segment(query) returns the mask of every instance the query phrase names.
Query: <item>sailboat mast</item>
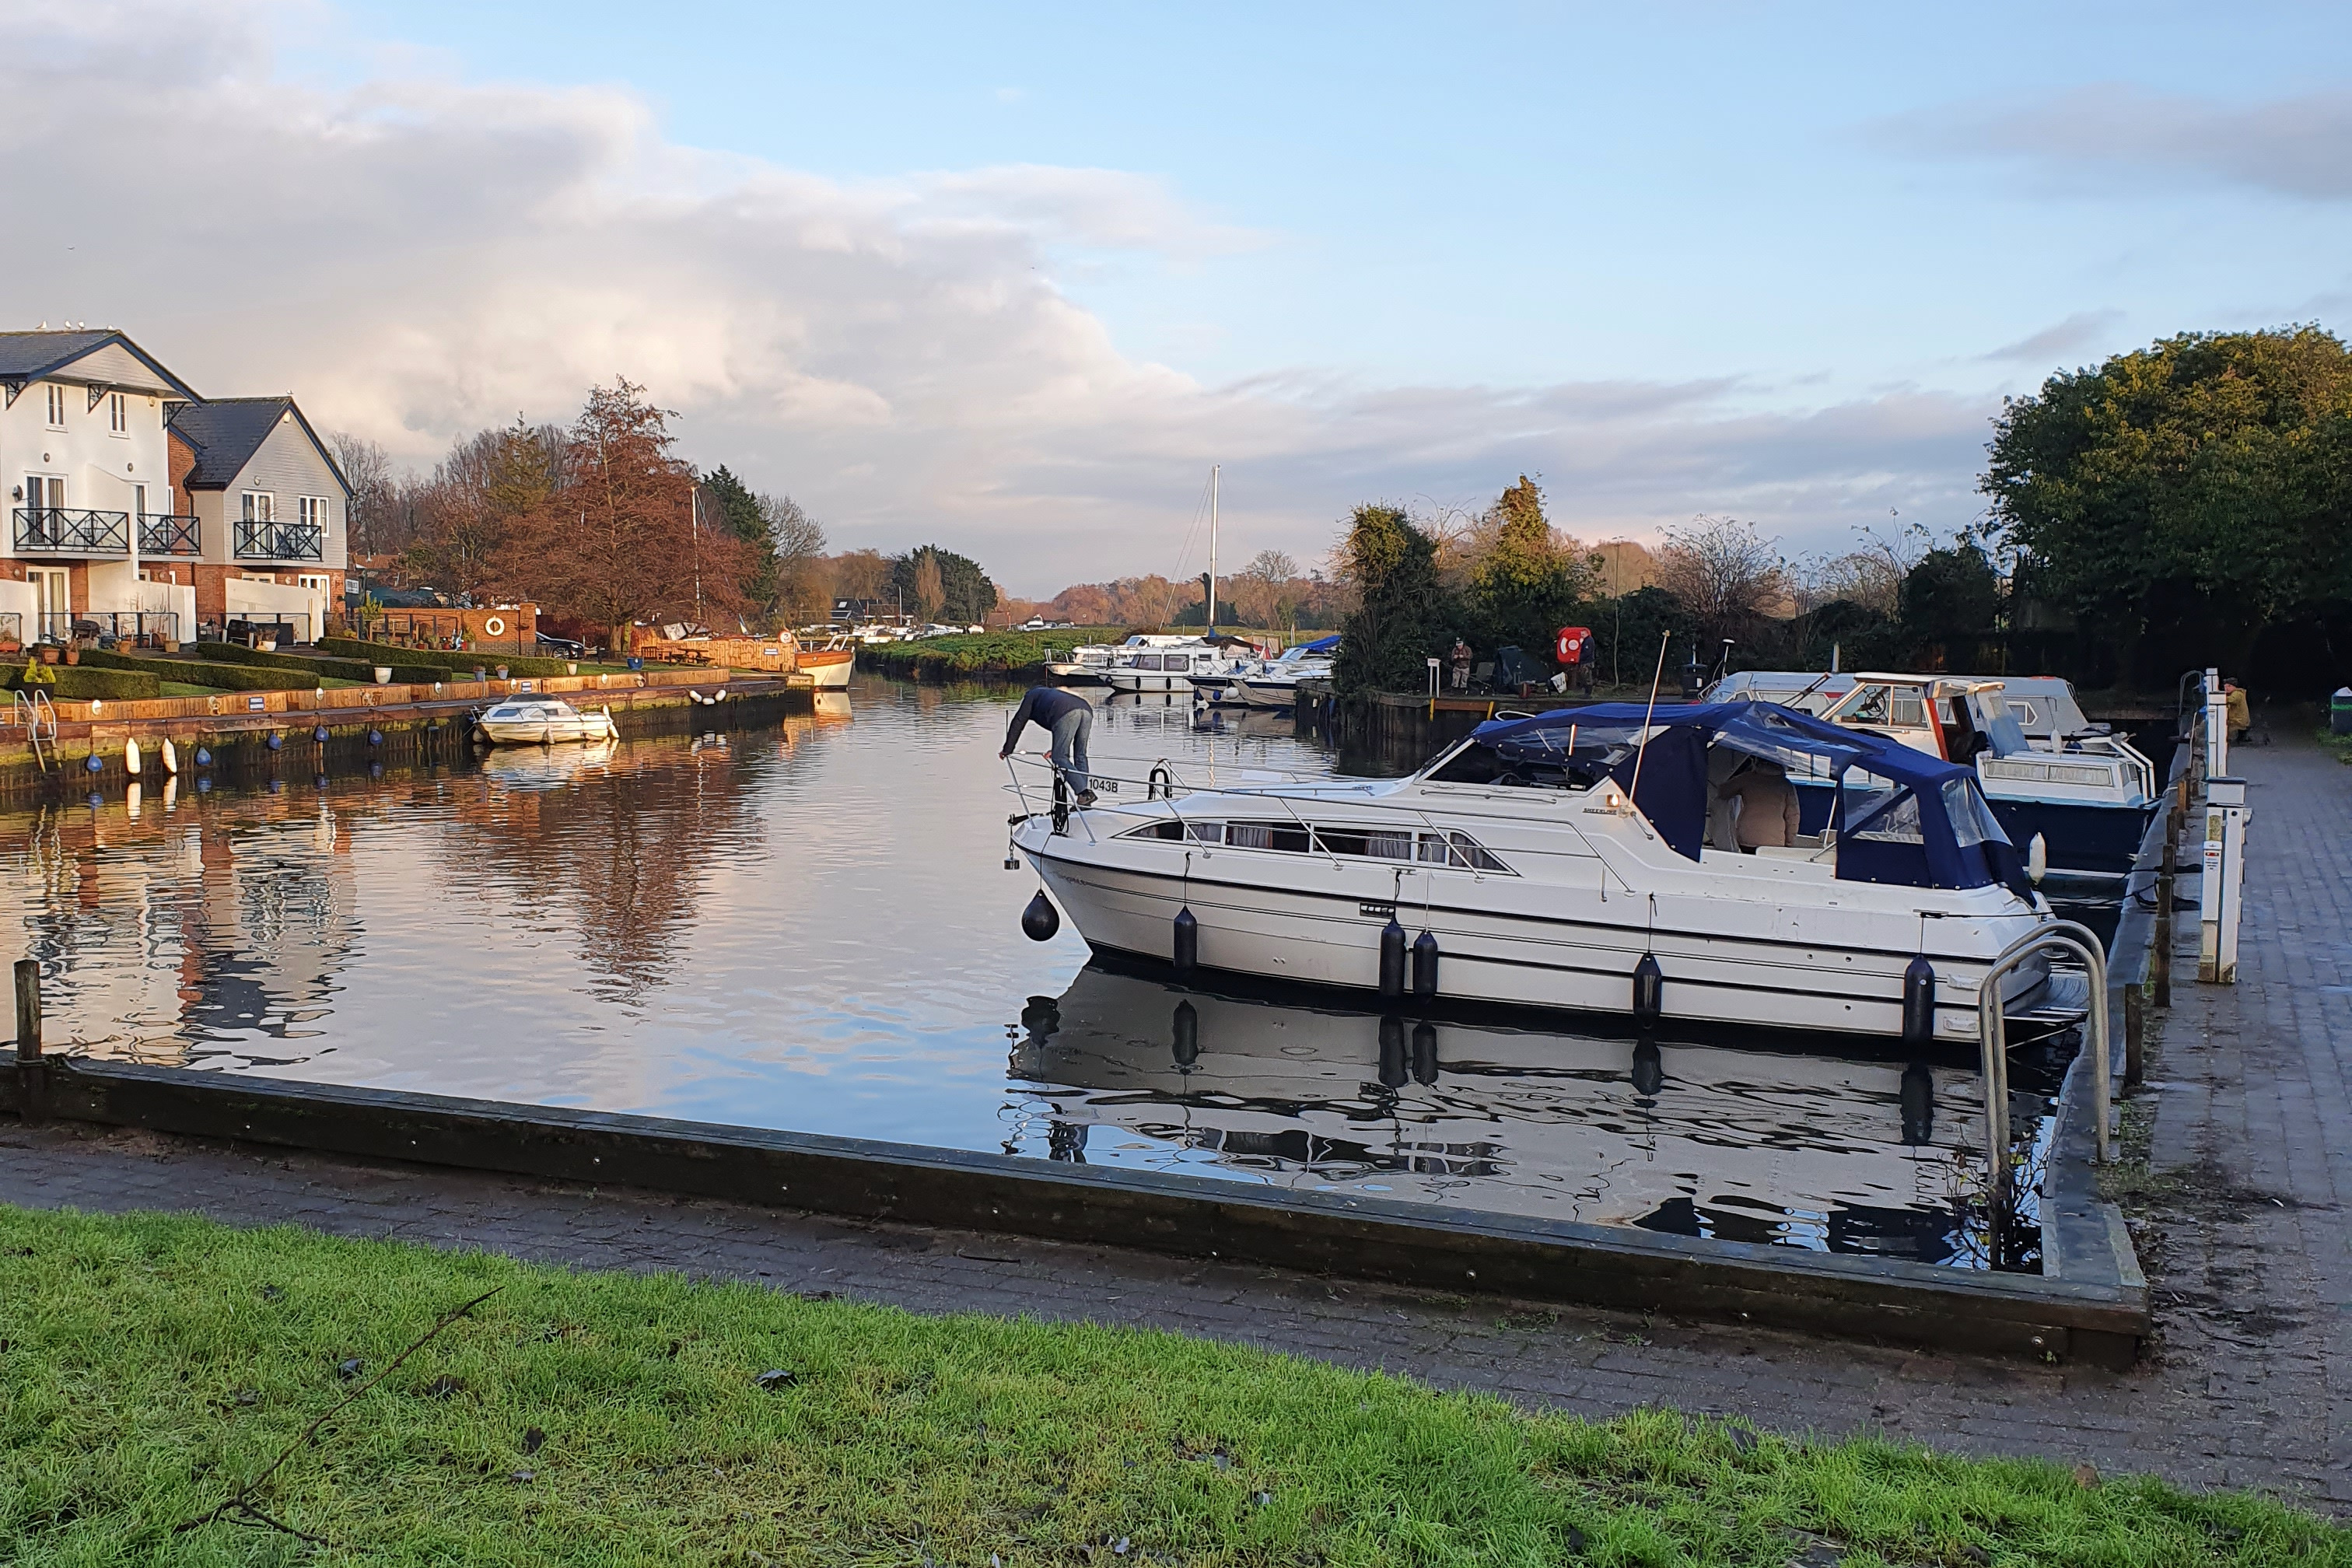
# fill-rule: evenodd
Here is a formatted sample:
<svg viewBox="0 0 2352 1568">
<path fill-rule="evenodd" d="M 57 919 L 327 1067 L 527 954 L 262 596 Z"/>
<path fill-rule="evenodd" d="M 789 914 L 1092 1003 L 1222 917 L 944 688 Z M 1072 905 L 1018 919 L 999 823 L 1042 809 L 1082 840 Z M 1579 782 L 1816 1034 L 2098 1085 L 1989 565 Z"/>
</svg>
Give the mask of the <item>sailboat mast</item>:
<svg viewBox="0 0 2352 1568">
<path fill-rule="evenodd" d="M 1206 602 L 1206 628 L 1208 635 L 1214 636 L 1217 620 L 1216 610 L 1216 591 L 1219 490 L 1222 465 L 1213 466 L 1211 534 L 1209 559 L 1209 574 Z"/>
</svg>

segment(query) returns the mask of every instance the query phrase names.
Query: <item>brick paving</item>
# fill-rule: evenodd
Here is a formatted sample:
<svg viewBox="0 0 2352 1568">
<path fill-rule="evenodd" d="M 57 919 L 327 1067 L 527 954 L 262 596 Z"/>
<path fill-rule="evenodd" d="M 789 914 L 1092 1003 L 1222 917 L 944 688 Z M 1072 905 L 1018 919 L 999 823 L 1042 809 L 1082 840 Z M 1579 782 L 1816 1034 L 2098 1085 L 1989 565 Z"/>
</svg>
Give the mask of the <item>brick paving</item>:
<svg viewBox="0 0 2352 1568">
<path fill-rule="evenodd" d="M 928 1313 L 970 1310 L 1152 1327 L 1247 1343 L 1601 1417 L 1646 1405 L 1738 1416 L 1781 1433 L 1870 1431 L 1968 1453 L 2035 1456 L 2202 1485 L 2271 1488 L 2326 1511 L 2352 1517 L 2352 1253 L 2342 1200 L 2352 1189 L 2352 771 L 2293 741 L 2241 755 L 2255 810 L 2242 982 L 2228 990 L 2182 982 L 2152 1047 L 2150 1176 L 2130 1206 L 2156 1299 L 2160 1339 L 2154 1357 L 2127 1374 L 1861 1346 L 1723 1326 L 1446 1297 L 1301 1275 L 987 1235 L 856 1224 L 735 1205 L 78 1128 L 0 1125 L 0 1193 L 15 1203 L 100 1211 L 194 1209 L 230 1224 L 293 1222 L 335 1234 L 483 1248 L 581 1267 L 666 1269 L 835 1293 Z M 2193 976 L 2194 916 L 2180 931 Z"/>
</svg>

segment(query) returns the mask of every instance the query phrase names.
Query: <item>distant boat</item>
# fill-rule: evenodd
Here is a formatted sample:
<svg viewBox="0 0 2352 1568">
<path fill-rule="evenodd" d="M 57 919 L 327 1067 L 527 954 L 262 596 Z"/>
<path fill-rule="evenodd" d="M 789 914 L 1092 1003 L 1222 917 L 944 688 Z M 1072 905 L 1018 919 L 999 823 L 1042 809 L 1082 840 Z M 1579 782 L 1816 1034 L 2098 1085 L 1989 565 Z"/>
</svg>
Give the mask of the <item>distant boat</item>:
<svg viewBox="0 0 2352 1568">
<path fill-rule="evenodd" d="M 855 667 L 856 650 L 852 633 L 832 636 L 820 647 L 798 647 L 795 653 L 795 668 L 798 672 L 811 675 L 818 690 L 839 690 L 846 688 Z"/>
<path fill-rule="evenodd" d="M 480 715 L 475 725 L 476 737 L 494 744 L 543 744 L 608 740 L 618 737 L 617 726 L 608 709 L 585 714 L 557 698 L 539 697 L 502 700 Z"/>
</svg>

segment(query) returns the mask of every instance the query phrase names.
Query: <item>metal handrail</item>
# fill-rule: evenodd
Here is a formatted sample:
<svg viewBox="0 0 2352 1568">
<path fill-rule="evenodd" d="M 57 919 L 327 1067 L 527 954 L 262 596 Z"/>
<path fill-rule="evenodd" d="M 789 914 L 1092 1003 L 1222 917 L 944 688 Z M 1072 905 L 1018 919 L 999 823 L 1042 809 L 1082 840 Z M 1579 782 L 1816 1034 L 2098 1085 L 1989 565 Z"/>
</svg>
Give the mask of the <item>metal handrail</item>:
<svg viewBox="0 0 2352 1568">
<path fill-rule="evenodd" d="M 232 553 L 236 559 L 246 560 L 322 561 L 324 528 L 315 523 L 240 519 L 236 521 L 233 534 Z"/>
<path fill-rule="evenodd" d="M 15 507 L 13 542 L 16 551 L 51 551 L 71 553 L 128 553 L 130 550 L 130 516 L 127 512 L 58 507 Z"/>
<path fill-rule="evenodd" d="M 2010 1204 L 2008 1079 L 2006 1022 L 2000 981 L 2034 953 L 2070 952 L 2084 962 L 2091 988 L 2086 1025 L 2092 1047 L 2096 1160 L 2103 1164 L 2110 1160 L 2110 1046 L 2105 952 L 2095 934 L 2077 921 L 2053 921 L 2013 941 L 1990 965 L 1979 985 L 1978 1004 L 1984 1085 L 1990 1197 L 1996 1212 L 2006 1212 Z"/>
<path fill-rule="evenodd" d="M 201 534 L 200 519 L 193 515 L 142 513 L 139 519 L 140 549 L 142 554 L 194 556 L 201 553 Z"/>
</svg>

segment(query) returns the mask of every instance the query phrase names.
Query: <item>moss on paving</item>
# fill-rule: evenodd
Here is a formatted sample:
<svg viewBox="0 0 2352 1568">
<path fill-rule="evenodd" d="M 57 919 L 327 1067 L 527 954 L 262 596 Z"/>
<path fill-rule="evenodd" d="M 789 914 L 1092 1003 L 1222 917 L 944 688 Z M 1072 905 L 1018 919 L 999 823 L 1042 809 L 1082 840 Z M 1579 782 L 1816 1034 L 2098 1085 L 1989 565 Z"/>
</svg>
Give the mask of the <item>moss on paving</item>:
<svg viewBox="0 0 2352 1568">
<path fill-rule="evenodd" d="M 1801 1443 L 1655 1411 L 1600 1425 L 1236 1347 L 1147 1331 L 963 1316 L 943 1319 L 667 1276 L 589 1273 L 286 1229 L 239 1231 L 185 1217 L 95 1217 L 0 1210 L 0 1561 L 24 1564 L 386 1563 L 391 1563 L 1194 1564 L 1938 1563 L 2161 1564 L 2352 1562 L 2347 1533 L 2258 1496 L 2189 1496 L 2148 1480 L 2095 1481 L 2047 1462 L 1970 1462 L 1881 1441 Z M 258 1512 L 321 1541 L 319 1545 L 252 1521 L 174 1528 L 206 1514 L 452 1308 L 499 1288 L 336 1418 L 251 1495 Z"/>
</svg>

